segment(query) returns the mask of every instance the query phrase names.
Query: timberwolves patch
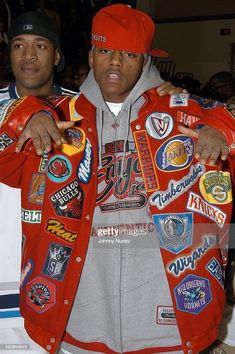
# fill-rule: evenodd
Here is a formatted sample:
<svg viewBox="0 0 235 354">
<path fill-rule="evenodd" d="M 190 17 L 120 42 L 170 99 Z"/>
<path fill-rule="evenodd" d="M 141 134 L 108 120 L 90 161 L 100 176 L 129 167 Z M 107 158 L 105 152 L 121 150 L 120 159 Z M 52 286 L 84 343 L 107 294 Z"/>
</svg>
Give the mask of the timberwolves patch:
<svg viewBox="0 0 235 354">
<path fill-rule="evenodd" d="M 209 171 L 204 174 L 200 179 L 199 185 L 200 191 L 205 200 L 210 203 L 215 204 L 226 204 L 231 202 L 232 200 L 232 191 L 230 173 L 228 172 Z"/>
<path fill-rule="evenodd" d="M 63 153 L 69 156 L 72 156 L 84 150 L 85 144 L 85 132 L 81 129 L 74 127 L 68 129 L 64 131 L 62 138 L 62 144 L 60 148 Z"/>
<path fill-rule="evenodd" d="M 220 264 L 216 258 L 214 256 L 208 263 L 206 266 L 206 268 L 212 275 L 220 284 L 223 288 L 223 280 L 222 269 Z"/>
<path fill-rule="evenodd" d="M 49 160 L 48 165 L 47 171 L 48 173 L 48 178 L 54 182 L 60 183 L 65 181 L 70 177 L 72 170 L 72 166 L 70 162 L 67 158 L 62 155 L 56 155 Z"/>
<path fill-rule="evenodd" d="M 27 282 L 26 289 L 26 301 L 29 306 L 35 311 L 39 313 L 42 313 L 46 311 L 55 304 L 56 298 L 56 294 L 55 285 L 50 282 L 46 279 L 42 277 L 39 276 L 28 283 Z"/>
<path fill-rule="evenodd" d="M 156 227 L 157 234 L 160 242 L 160 246 L 165 249 L 175 254 L 177 254 L 188 247 L 192 244 L 193 215 L 192 213 L 180 213 L 178 214 L 157 214 L 153 215 L 154 222 Z"/>
<path fill-rule="evenodd" d="M 195 275 L 190 274 L 185 278 L 175 287 L 174 291 L 177 307 L 179 311 L 191 313 L 196 315 L 200 313 L 211 301 L 212 297 L 209 280 Z"/>
<path fill-rule="evenodd" d="M 169 135 L 173 128 L 173 120 L 171 116 L 169 114 L 165 113 L 157 112 L 155 112 L 148 116 L 148 117 L 146 121 L 146 129 L 149 135 L 151 136 L 155 139 L 159 140 L 163 139 Z"/>
<path fill-rule="evenodd" d="M 191 163 L 193 158 L 194 147 L 192 139 L 190 137 L 182 135 L 178 135 L 180 136 L 175 136 L 169 139 L 161 145 L 156 154 L 155 158 L 157 167 L 161 170 L 166 172 L 170 172 L 174 171 L 181 170 L 188 167 Z"/>
<path fill-rule="evenodd" d="M 32 176 L 29 194 L 28 198 L 28 202 L 34 204 L 42 205 L 43 203 L 45 187 L 45 176 L 44 174 L 36 173 L 32 175 Z"/>
<path fill-rule="evenodd" d="M 83 202 L 84 197 L 84 193 L 81 188 L 77 180 L 74 180 L 62 188 L 52 195 L 50 197 L 51 202 L 57 215 L 72 218 L 79 219 L 81 218 Z"/>
<path fill-rule="evenodd" d="M 14 143 L 15 140 L 10 137 L 7 133 L 4 133 L 0 135 L 0 152 L 3 151 Z"/>
<path fill-rule="evenodd" d="M 184 106 L 188 106 L 188 102 L 189 94 L 185 94 L 181 93 L 183 94 L 176 94 L 170 95 L 170 107 Z"/>
<path fill-rule="evenodd" d="M 42 272 L 45 275 L 49 277 L 60 281 L 63 280 L 63 279 L 68 263 L 72 249 L 69 247 L 62 245 L 54 243 L 51 243 L 48 252 L 44 266 Z"/>
</svg>

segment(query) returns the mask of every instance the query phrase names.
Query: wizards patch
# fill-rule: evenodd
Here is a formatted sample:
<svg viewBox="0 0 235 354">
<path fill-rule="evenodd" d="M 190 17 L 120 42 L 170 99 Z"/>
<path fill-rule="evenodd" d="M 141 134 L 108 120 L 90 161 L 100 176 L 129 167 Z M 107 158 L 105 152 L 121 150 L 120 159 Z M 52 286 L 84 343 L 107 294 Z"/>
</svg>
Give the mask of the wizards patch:
<svg viewBox="0 0 235 354">
<path fill-rule="evenodd" d="M 0 152 L 3 151 L 13 144 L 15 140 L 10 137 L 7 133 L 2 133 L 4 134 L 0 134 Z"/>
<path fill-rule="evenodd" d="M 197 315 L 208 306 L 212 299 L 210 284 L 209 280 L 205 278 L 190 274 L 185 278 L 175 287 L 174 291 L 177 307 L 179 311 L 186 312 Z"/>
<path fill-rule="evenodd" d="M 50 197 L 51 202 L 57 215 L 66 217 L 71 218 L 80 219 L 82 214 L 82 210 L 84 197 L 84 193 L 80 186 L 78 181 L 74 180 L 56 192 L 52 195 Z"/>
<path fill-rule="evenodd" d="M 28 202 L 34 204 L 42 205 L 43 203 L 45 188 L 45 175 L 43 174 L 38 173 L 34 173 L 32 176 L 31 182 L 28 199 Z"/>
<path fill-rule="evenodd" d="M 68 156 L 72 156 L 77 154 L 78 153 L 83 151 L 85 147 L 85 138 L 86 136 L 84 131 L 83 130 L 76 127 L 74 127 L 68 129 L 64 131 L 62 138 L 62 144 L 60 148 L 61 151 Z"/>
<path fill-rule="evenodd" d="M 50 282 L 46 279 L 42 277 L 39 276 L 34 279 L 28 283 L 26 285 L 26 301 L 29 306 L 35 311 L 39 313 L 42 313 L 46 311 L 54 305 L 56 301 L 56 292 L 55 285 Z"/>
<path fill-rule="evenodd" d="M 48 172 L 48 178 L 54 182 L 60 183 L 66 181 L 70 176 L 72 172 L 72 166 L 70 162 L 67 158 L 62 155 L 57 155 L 53 157 L 48 161 L 47 174 Z"/>
<path fill-rule="evenodd" d="M 232 200 L 232 190 L 230 174 L 229 172 L 207 171 L 200 179 L 199 186 L 201 194 L 207 202 L 214 204 L 227 204 L 231 202 Z"/>
<path fill-rule="evenodd" d="M 62 281 L 66 270 L 71 253 L 72 249 L 69 247 L 59 244 L 55 243 L 51 243 L 48 252 L 44 266 L 42 272 L 45 275 L 49 277 L 57 280 Z"/>
<path fill-rule="evenodd" d="M 171 138 L 166 141 L 161 145 L 156 154 L 155 159 L 157 167 L 161 170 L 165 172 L 170 172 L 174 171 L 181 170 L 188 167 L 191 163 L 193 158 L 194 147 L 192 139 L 190 137 L 182 135 L 178 135 Z"/>
<path fill-rule="evenodd" d="M 146 123 L 146 129 L 149 135 L 158 140 L 164 139 L 166 137 L 170 134 L 173 128 L 173 120 L 171 116 L 169 114 L 160 112 L 156 112 L 152 113 L 148 116 L 145 125 Z"/>
<path fill-rule="evenodd" d="M 193 213 L 180 213 L 178 214 L 157 214 L 153 215 L 154 222 L 161 247 L 175 254 L 177 254 L 183 250 L 187 248 L 192 244 L 193 222 Z"/>
</svg>

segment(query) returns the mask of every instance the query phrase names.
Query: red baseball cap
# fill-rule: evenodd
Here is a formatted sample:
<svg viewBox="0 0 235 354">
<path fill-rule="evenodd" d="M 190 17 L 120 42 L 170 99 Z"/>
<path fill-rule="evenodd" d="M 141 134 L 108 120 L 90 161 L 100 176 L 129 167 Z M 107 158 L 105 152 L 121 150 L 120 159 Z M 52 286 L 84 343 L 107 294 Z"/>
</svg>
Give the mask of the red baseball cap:
<svg viewBox="0 0 235 354">
<path fill-rule="evenodd" d="M 164 57 L 169 57 L 168 53 L 159 49 L 152 49 L 152 42 L 156 31 L 156 27 L 152 19 L 145 13 L 138 10 L 134 9 L 127 5 L 120 4 L 116 4 L 100 9 L 93 18 L 92 27 L 92 33 L 91 44 L 103 48 L 136 53 L 145 53 L 153 56 Z"/>
</svg>

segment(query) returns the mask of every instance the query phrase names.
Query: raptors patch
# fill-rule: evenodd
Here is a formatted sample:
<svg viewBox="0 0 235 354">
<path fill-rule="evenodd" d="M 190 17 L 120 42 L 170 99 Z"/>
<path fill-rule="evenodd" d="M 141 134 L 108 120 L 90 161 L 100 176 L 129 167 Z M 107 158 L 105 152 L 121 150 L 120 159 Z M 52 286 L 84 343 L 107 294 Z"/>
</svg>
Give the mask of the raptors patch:
<svg viewBox="0 0 235 354">
<path fill-rule="evenodd" d="M 171 116 L 169 114 L 165 113 L 157 112 L 155 112 L 148 116 L 148 117 L 146 121 L 146 129 L 149 135 L 151 136 L 155 139 L 159 140 L 163 139 L 169 135 L 173 128 L 173 120 Z"/>
<path fill-rule="evenodd" d="M 35 311 L 39 313 L 42 313 L 46 311 L 55 304 L 56 298 L 56 294 L 55 285 L 50 282 L 46 279 L 42 277 L 39 276 L 26 284 L 26 301 L 29 306 Z"/>
<path fill-rule="evenodd" d="M 81 218 L 83 202 L 84 197 L 84 193 L 80 186 L 78 180 L 74 180 L 62 188 L 52 195 L 50 197 L 51 202 L 57 215 L 66 217 L 71 218 L 79 219 Z"/>
</svg>

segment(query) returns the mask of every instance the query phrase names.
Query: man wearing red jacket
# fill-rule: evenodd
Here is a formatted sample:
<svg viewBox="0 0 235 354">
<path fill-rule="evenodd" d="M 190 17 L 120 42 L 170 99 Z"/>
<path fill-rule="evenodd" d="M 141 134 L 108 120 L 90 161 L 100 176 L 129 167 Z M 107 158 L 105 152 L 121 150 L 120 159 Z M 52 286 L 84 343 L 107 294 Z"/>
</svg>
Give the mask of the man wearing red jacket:
<svg viewBox="0 0 235 354">
<path fill-rule="evenodd" d="M 227 226 L 231 211 L 231 184 L 227 161 L 216 164 L 203 163 L 209 157 L 215 161 L 220 154 L 223 160 L 227 157 L 228 148 L 234 154 L 233 112 L 219 103 L 184 94 L 161 97 L 155 91 L 156 73 L 151 63 L 151 44 L 156 27 L 148 15 L 123 5 L 114 5 L 98 11 L 93 21 L 92 34 L 92 48 L 89 58 L 92 70 L 81 88 L 81 94 L 74 98 L 55 99 L 52 104 L 30 97 L 2 108 L 3 124 L 1 130 L 1 181 L 22 188 L 22 221 L 24 238 L 21 285 L 21 309 L 26 328 L 31 337 L 49 352 L 72 353 L 151 353 L 166 352 L 195 354 L 208 346 L 215 340 L 224 302 L 221 255 L 226 259 Z M 197 152 L 201 153 L 201 161 L 196 160 L 193 140 L 177 129 L 179 122 L 191 126 L 207 124 L 214 128 L 207 128 L 211 135 L 217 135 L 217 145 L 212 147 L 213 138 L 208 133 L 207 148 L 200 142 Z M 71 120 L 76 124 L 64 132 L 62 137 L 54 130 L 53 119 L 57 120 Z M 52 117 L 44 117 L 41 110 L 46 110 Z M 56 143 L 51 147 L 50 135 Z M 33 139 L 22 146 L 27 138 Z M 50 133 L 43 133 L 45 126 Z M 219 134 L 215 127 L 224 133 Z"/>
</svg>

